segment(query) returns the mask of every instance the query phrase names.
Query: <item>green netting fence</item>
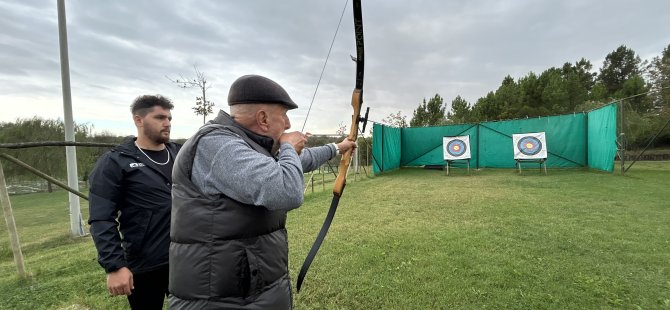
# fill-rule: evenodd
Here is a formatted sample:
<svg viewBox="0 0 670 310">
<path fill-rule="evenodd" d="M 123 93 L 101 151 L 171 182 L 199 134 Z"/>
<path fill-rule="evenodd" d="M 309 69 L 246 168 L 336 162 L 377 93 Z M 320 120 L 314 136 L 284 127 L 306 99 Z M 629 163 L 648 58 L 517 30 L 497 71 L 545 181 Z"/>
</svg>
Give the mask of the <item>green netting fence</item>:
<svg viewBox="0 0 670 310">
<path fill-rule="evenodd" d="M 469 135 L 471 156 L 470 165 L 477 168 L 512 168 L 516 165 L 512 135 L 517 134 L 537 132 L 545 132 L 548 155 L 546 162 L 547 167 L 586 167 L 611 172 L 613 171 L 616 151 L 616 131 L 617 105 L 611 104 L 589 112 L 513 120 L 415 128 L 397 128 L 376 123 L 373 128 L 373 169 L 375 174 L 396 169 L 402 166 L 444 166 L 443 145 L 443 137 Z"/>
</svg>

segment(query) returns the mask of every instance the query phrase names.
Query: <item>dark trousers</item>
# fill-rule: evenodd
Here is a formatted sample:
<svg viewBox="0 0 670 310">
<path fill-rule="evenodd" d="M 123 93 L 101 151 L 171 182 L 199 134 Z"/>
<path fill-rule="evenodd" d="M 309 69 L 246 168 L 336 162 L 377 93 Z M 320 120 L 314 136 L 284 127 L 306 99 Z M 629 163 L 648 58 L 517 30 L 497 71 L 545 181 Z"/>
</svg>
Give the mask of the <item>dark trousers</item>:
<svg viewBox="0 0 670 310">
<path fill-rule="evenodd" d="M 163 309 L 164 298 L 168 295 L 169 269 L 167 265 L 156 270 L 144 273 L 137 274 L 133 274 L 133 278 L 134 288 L 131 295 L 128 296 L 128 300 L 132 310 L 155 310 Z"/>
</svg>

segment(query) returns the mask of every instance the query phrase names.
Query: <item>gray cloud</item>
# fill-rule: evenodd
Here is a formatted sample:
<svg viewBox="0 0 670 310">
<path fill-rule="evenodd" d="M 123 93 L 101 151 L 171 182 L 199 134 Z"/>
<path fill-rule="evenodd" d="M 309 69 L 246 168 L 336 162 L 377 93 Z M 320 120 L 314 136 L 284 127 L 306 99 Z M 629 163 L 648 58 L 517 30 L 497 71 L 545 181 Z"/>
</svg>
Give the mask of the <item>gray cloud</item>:
<svg viewBox="0 0 670 310">
<path fill-rule="evenodd" d="M 95 128 L 131 135 L 135 131 L 127 115 L 127 107 L 132 99 L 141 93 L 163 93 L 176 102 L 174 137 L 189 137 L 202 121 L 190 111 L 198 91 L 179 89 L 165 77 L 193 76 L 194 65 L 204 72 L 213 86 L 208 95 L 220 108 L 226 109 L 227 88 L 238 76 L 251 73 L 267 75 L 281 83 L 302 107 L 290 113 L 294 129 L 300 131 L 343 7 L 344 1 L 195 1 L 120 0 L 112 1 L 71 0 L 66 2 L 70 64 L 75 119 L 80 122 L 94 122 L 110 128 Z M 400 111 L 409 117 L 421 100 L 439 93 L 449 102 L 459 94 L 471 103 L 498 87 L 503 77 L 509 74 L 515 78 L 585 58 L 591 61 L 597 71 L 605 56 L 621 44 L 629 46 L 644 58 L 656 57 L 670 42 L 670 35 L 665 24 L 670 18 L 670 2 L 662 0 L 644 1 L 633 4 L 628 1 L 529 1 L 429 1 L 363 0 L 366 55 L 365 104 L 372 107 L 371 118 L 381 120 L 390 113 Z M 53 118 L 62 108 L 56 5 L 53 1 L 0 1 L 0 103 L 4 107 L 0 122 L 35 114 Z M 355 65 L 348 56 L 355 54 L 350 3 L 347 8 L 305 130 L 317 133 L 333 133 L 340 123 L 348 123 Z"/>
</svg>

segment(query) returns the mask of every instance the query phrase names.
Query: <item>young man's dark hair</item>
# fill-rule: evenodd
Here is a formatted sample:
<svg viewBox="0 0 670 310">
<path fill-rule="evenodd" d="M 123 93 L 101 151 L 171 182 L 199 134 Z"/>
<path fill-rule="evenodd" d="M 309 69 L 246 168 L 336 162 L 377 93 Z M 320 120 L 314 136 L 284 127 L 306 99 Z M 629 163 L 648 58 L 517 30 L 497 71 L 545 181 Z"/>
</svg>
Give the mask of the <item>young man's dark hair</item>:
<svg viewBox="0 0 670 310">
<path fill-rule="evenodd" d="M 131 105 L 131 110 L 132 114 L 136 114 L 140 116 L 145 116 L 149 111 L 149 110 L 155 106 L 159 106 L 163 108 L 171 111 L 174 107 L 170 99 L 167 98 L 160 95 L 143 95 L 136 98 Z"/>
</svg>

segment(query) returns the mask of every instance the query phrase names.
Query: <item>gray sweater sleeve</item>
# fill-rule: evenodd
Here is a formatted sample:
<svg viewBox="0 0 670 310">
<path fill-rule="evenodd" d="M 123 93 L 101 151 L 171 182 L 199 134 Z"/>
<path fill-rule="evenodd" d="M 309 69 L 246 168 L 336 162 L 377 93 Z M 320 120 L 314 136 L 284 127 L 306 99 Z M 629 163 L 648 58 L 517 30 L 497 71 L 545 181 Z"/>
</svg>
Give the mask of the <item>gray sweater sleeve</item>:
<svg viewBox="0 0 670 310">
<path fill-rule="evenodd" d="M 323 154 L 316 152 L 303 161 L 288 142 L 281 145 L 277 161 L 273 158 L 259 153 L 254 150 L 241 138 L 230 132 L 221 132 L 207 135 L 200 140 L 193 165 L 192 181 L 207 195 L 214 196 L 223 194 L 239 202 L 264 207 L 270 210 L 289 210 L 299 207 L 304 199 L 303 192 L 304 181 L 302 168 L 306 160 L 310 168 Z"/>
<path fill-rule="evenodd" d="M 309 172 L 318 168 L 327 161 L 332 158 L 336 155 L 335 144 L 330 144 L 318 147 L 304 148 L 300 155 L 303 172 Z"/>
</svg>

